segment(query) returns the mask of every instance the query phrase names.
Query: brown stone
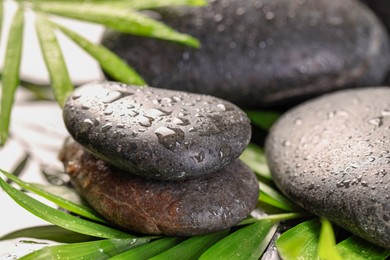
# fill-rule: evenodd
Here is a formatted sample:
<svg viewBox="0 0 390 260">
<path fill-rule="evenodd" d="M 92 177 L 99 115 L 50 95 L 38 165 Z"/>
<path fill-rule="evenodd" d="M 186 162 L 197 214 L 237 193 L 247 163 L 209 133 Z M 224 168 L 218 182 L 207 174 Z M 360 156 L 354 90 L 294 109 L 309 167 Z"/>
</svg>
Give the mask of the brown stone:
<svg viewBox="0 0 390 260">
<path fill-rule="evenodd" d="M 177 182 L 152 180 L 129 174 L 110 165 L 86 151 L 80 145 L 69 139 L 65 144 L 61 152 L 60 157 L 76 189 L 100 214 L 113 223 L 125 229 L 138 232 L 152 234 L 179 235 L 195 235 L 208 233 L 226 229 L 236 224 L 246 217 L 256 206 L 258 198 L 258 182 L 253 172 L 244 164 L 238 160 L 234 161 L 224 169 L 210 176 Z"/>
</svg>

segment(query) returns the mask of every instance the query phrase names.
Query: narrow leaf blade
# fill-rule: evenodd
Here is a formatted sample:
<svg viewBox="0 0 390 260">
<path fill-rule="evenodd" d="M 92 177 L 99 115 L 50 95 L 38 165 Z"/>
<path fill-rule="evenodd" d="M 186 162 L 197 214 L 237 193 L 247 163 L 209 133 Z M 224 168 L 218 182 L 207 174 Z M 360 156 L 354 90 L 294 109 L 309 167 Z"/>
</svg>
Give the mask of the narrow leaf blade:
<svg viewBox="0 0 390 260">
<path fill-rule="evenodd" d="M 72 231 L 87 235 L 98 237 L 107 238 L 125 238 L 132 237 L 131 235 L 115 229 L 92 222 L 72 216 L 63 212 L 50 207 L 36 200 L 24 193 L 16 189 L 10 185 L 5 182 L 1 177 L 0 179 L 0 186 L 14 201 L 27 210 L 38 217 L 51 223 Z"/>
<path fill-rule="evenodd" d="M 105 72 L 118 81 L 128 84 L 133 85 L 139 85 L 141 86 L 146 84 L 140 75 L 126 63 L 115 54 L 103 46 L 98 44 L 94 44 L 89 41 L 77 33 L 61 25 L 55 24 L 55 26 L 82 48 L 97 60 Z"/>
<path fill-rule="evenodd" d="M 173 29 L 161 23 L 131 9 L 124 8 L 120 6 L 108 4 L 102 5 L 98 5 L 91 3 L 84 3 L 80 4 L 63 2 L 47 2 L 43 3 L 32 3 L 35 10 L 57 15 L 101 24 L 118 31 L 131 34 L 172 41 L 194 47 L 199 47 L 199 42 L 194 38 L 188 35 L 177 32 Z"/>
<path fill-rule="evenodd" d="M 113 257 L 111 260 L 120 260 L 135 259 L 140 260 L 145 259 L 149 259 L 154 256 L 165 251 L 179 243 L 183 240 L 183 238 L 177 237 L 166 237 L 154 241 L 145 245 L 139 247 L 134 249 L 129 250 L 123 253 Z"/>
<path fill-rule="evenodd" d="M 272 177 L 266 161 L 266 159 L 263 150 L 258 146 L 254 144 L 249 144 L 248 146 L 241 155 L 240 158 L 243 161 L 256 173 L 260 176 L 268 180 L 272 180 Z"/>
<path fill-rule="evenodd" d="M 279 192 L 273 188 L 263 182 L 260 181 L 260 193 L 259 200 L 271 205 L 287 211 L 302 211 L 302 209 L 300 208 L 292 202 Z"/>
<path fill-rule="evenodd" d="M 0 145 L 4 145 L 8 136 L 9 132 L 10 116 L 14 99 L 16 89 L 19 83 L 19 72 L 21 60 L 22 50 L 24 19 L 23 9 L 19 8 L 16 12 L 13 18 L 9 32 L 7 44 L 3 69 L 2 80 L 2 89 L 0 113 Z"/>
<path fill-rule="evenodd" d="M 20 179 L 15 176 L 4 171 L 0 170 L 5 176 L 13 181 L 21 187 L 28 191 L 30 191 L 45 198 L 63 208 L 79 215 L 99 222 L 106 223 L 106 221 L 99 217 L 96 212 L 89 208 L 83 205 L 79 205 L 72 202 L 64 199 L 61 197 L 57 196 L 45 191 L 37 186 L 24 182 Z"/>
<path fill-rule="evenodd" d="M 141 0 L 132 0 L 128 1 L 122 1 L 128 4 L 128 6 L 137 9 L 145 9 L 162 7 L 171 6 L 203 6 L 207 4 L 208 3 L 204 0 L 147 0 L 149 1 Z"/>
<path fill-rule="evenodd" d="M 321 224 L 322 222 L 317 253 L 319 258 L 321 259 L 336 260 L 340 260 L 342 259 L 340 255 L 340 254 L 335 246 L 336 245 L 334 232 L 333 231 L 332 225 L 327 219 L 323 218 L 321 218 Z"/>
<path fill-rule="evenodd" d="M 71 243 L 84 242 L 94 240 L 96 240 L 96 237 L 89 236 L 70 231 L 66 229 L 53 225 L 46 225 L 44 226 L 39 226 L 27 228 L 15 231 L 7 234 L 1 237 L 0 240 L 5 240 L 19 238 L 31 238 L 45 240 L 49 240 L 58 242 L 63 243 Z"/>
<path fill-rule="evenodd" d="M 279 113 L 270 111 L 252 110 L 248 111 L 246 111 L 246 112 L 252 123 L 256 125 L 265 130 L 268 130 L 280 116 Z"/>
<path fill-rule="evenodd" d="M 166 259 L 175 260 L 175 259 L 180 260 L 195 260 L 199 258 L 201 254 L 207 250 L 211 246 L 224 237 L 229 233 L 229 230 L 219 232 L 200 236 L 195 236 L 190 238 L 179 244 L 156 256 L 151 258 L 151 260 L 162 260 Z"/>
<path fill-rule="evenodd" d="M 39 15 L 36 20 L 36 28 L 39 41 L 41 49 L 50 77 L 51 83 L 54 93 L 55 98 L 60 105 L 63 106 L 67 97 L 73 90 L 73 85 L 70 79 L 66 65 L 59 45 L 53 29 L 50 24 L 46 19 Z"/>
<path fill-rule="evenodd" d="M 384 260 L 390 258 L 390 250 L 376 246 L 356 236 L 352 236 L 347 239 L 343 241 L 336 245 L 336 247 L 339 251 L 342 257 L 342 259 L 349 260 Z"/>
<path fill-rule="evenodd" d="M 27 260 L 64 259 L 106 259 L 112 256 L 114 256 L 132 248 L 148 243 L 151 240 L 147 238 L 131 238 L 129 239 L 108 239 L 95 241 L 53 246 L 49 247 L 45 247 L 41 249 L 31 253 L 19 259 Z"/>
<path fill-rule="evenodd" d="M 259 259 L 262 254 L 275 233 L 277 226 L 274 221 L 262 220 L 241 229 L 240 229 L 226 237 L 207 250 L 200 258 L 201 260 L 212 259 Z"/>
<path fill-rule="evenodd" d="M 276 242 L 276 246 L 280 255 L 282 259 L 286 260 L 305 259 L 317 259 L 317 250 L 318 244 L 321 225 L 320 221 L 316 217 L 316 219 L 311 220 L 301 223 L 285 232 L 278 238 Z"/>
</svg>

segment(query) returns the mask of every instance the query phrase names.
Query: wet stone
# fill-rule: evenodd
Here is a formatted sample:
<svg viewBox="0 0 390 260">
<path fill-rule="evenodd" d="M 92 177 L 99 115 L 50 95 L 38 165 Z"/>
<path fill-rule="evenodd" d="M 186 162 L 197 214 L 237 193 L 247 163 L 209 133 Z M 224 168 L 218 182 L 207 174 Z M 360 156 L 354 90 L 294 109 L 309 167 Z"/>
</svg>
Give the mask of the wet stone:
<svg viewBox="0 0 390 260">
<path fill-rule="evenodd" d="M 259 189 L 257 180 L 255 175 L 245 164 L 238 160 L 233 161 L 229 166 L 209 176 L 203 176 L 199 178 L 181 181 L 166 181 L 147 179 L 123 171 L 110 165 L 88 152 L 70 138 L 63 147 L 60 157 L 76 189 L 100 214 L 113 223 L 127 230 L 150 234 L 158 234 L 186 236 L 204 234 L 223 230 L 236 224 L 245 218 L 256 207 Z"/>
<path fill-rule="evenodd" d="M 68 99 L 63 110 L 63 115 L 66 127 L 75 140 L 91 152 L 114 165 L 135 174 L 151 178 L 169 180 L 190 178 L 212 173 L 222 168 L 238 157 L 249 143 L 251 132 L 250 122 L 245 113 L 234 105 L 226 101 L 209 96 L 152 88 L 140 88 L 112 82 L 96 82 L 79 87 Z"/>
<path fill-rule="evenodd" d="M 199 39 L 202 45 L 200 49 L 194 49 L 181 45 L 154 39 L 138 37 L 108 31 L 103 38 L 103 44 L 123 58 L 137 70 L 151 86 L 213 95 L 233 102 L 241 107 L 248 106 L 264 106 L 288 104 L 331 91 L 351 87 L 381 84 L 389 67 L 389 42 L 387 32 L 374 14 L 364 5 L 358 1 L 352 0 L 335 1 L 328 0 L 224 0 L 222 1 L 210 1 L 209 5 L 201 8 L 183 7 L 164 9 L 158 9 L 162 21 L 181 32 L 187 33 Z"/>
<path fill-rule="evenodd" d="M 363 238 L 382 247 L 390 248 L 390 112 L 390 87 L 373 87 L 364 89 L 346 90 L 326 95 L 300 105 L 284 114 L 271 129 L 266 142 L 266 156 L 276 184 L 291 199 L 308 210 L 318 215 L 323 216 L 342 227 Z"/>
</svg>

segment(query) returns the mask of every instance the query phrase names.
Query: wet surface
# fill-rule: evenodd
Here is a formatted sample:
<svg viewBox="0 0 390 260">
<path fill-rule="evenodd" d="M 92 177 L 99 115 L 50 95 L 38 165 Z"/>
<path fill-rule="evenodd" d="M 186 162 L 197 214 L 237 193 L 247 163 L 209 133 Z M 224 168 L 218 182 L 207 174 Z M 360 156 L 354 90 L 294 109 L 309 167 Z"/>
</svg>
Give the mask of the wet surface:
<svg viewBox="0 0 390 260">
<path fill-rule="evenodd" d="M 390 197 L 389 193 L 390 177 L 390 87 L 383 87 L 344 91 L 310 101 L 293 109 L 282 116 L 280 120 L 274 125 L 266 142 L 266 152 L 270 168 L 277 186 L 295 202 L 314 213 L 325 217 L 355 234 L 383 247 L 390 247 L 389 235 L 390 229 Z"/>
</svg>

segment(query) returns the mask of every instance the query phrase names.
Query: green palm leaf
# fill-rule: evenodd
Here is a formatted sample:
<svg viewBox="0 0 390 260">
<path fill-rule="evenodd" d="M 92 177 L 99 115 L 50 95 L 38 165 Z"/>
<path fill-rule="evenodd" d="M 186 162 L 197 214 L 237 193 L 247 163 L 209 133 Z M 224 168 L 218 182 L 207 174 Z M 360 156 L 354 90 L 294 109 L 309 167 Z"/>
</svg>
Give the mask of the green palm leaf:
<svg viewBox="0 0 390 260">
<path fill-rule="evenodd" d="M 115 54 L 103 46 L 99 44 L 94 44 L 89 41 L 85 38 L 73 31 L 63 26 L 56 24 L 52 23 L 55 27 L 59 29 L 67 36 L 97 60 L 105 72 L 118 81 L 132 85 L 146 85 L 145 81 L 131 68 L 120 58 Z"/>
<path fill-rule="evenodd" d="M 63 212 L 50 207 L 34 199 L 22 192 L 16 189 L 10 185 L 5 182 L 1 177 L 0 179 L 0 187 L 16 202 L 31 213 L 42 219 L 59 226 L 72 231 L 87 235 L 104 238 L 128 238 L 133 236 L 127 233 L 122 232 L 122 231 L 92 222 L 67 214 Z"/>
<path fill-rule="evenodd" d="M 175 260 L 175 259 L 180 260 L 195 260 L 199 258 L 201 254 L 205 251 L 211 246 L 224 237 L 229 233 L 229 230 L 219 232 L 200 236 L 194 236 L 175 246 L 160 254 L 149 259 L 152 260 L 162 260 L 166 259 Z"/>
<path fill-rule="evenodd" d="M 220 241 L 206 251 L 200 258 L 202 260 L 211 259 L 209 260 L 226 259 L 244 259 L 248 260 L 253 259 L 259 259 L 276 231 L 277 226 L 274 221 L 262 220 L 241 229 L 231 234 Z"/>
<path fill-rule="evenodd" d="M 45 247 L 41 249 L 31 253 L 19 259 L 22 260 L 36 260 L 43 259 L 41 260 L 52 259 L 85 259 L 104 260 L 128 250 L 149 242 L 151 240 L 148 238 L 130 238 L 126 239 L 108 239 L 95 241 L 53 246 L 49 247 Z"/>
<path fill-rule="evenodd" d="M 138 260 L 149 259 L 154 256 L 165 251 L 179 243 L 183 240 L 183 238 L 177 237 L 166 237 L 154 241 L 145 245 L 127 251 L 111 258 L 111 260 L 119 260 L 136 259 Z"/>
<path fill-rule="evenodd" d="M 0 172 L 4 174 L 5 176 L 13 181 L 21 187 L 27 190 L 35 193 L 53 202 L 59 206 L 69 211 L 98 222 L 106 223 L 106 221 L 101 218 L 97 215 L 95 211 L 90 208 L 83 205 L 79 205 L 68 200 L 66 200 L 61 197 L 52 194 L 42 189 L 38 186 L 21 181 L 19 178 L 0 169 Z"/>
<path fill-rule="evenodd" d="M 22 50 L 23 33 L 24 21 L 24 16 L 22 8 L 19 8 L 13 18 L 10 30 L 9 32 L 4 63 L 2 79 L 2 93 L 1 97 L 0 120 L 0 145 L 4 145 L 5 142 L 8 136 L 10 120 L 10 116 L 15 93 L 17 87 L 19 83 L 19 73 Z"/>
<path fill-rule="evenodd" d="M 72 91 L 74 87 L 70 79 L 62 53 L 60 47 L 58 43 L 53 29 L 50 24 L 43 16 L 39 15 L 36 20 L 36 28 L 40 45 L 48 71 L 49 71 L 50 78 L 55 97 L 58 103 L 63 106 L 67 97 Z"/>
<path fill-rule="evenodd" d="M 199 47 L 199 42 L 194 38 L 188 35 L 177 32 L 173 29 L 161 23 L 131 9 L 127 9 L 120 6 L 108 4 L 100 5 L 99 4 L 87 3 L 47 2 L 43 3 L 37 2 L 33 2 L 33 7 L 35 10 L 52 14 L 76 19 L 101 24 L 112 29 L 122 32 L 136 35 L 156 38 L 165 40 L 174 41 L 178 43 L 185 44 L 194 47 Z"/>
</svg>

